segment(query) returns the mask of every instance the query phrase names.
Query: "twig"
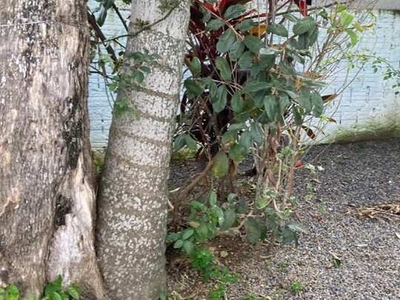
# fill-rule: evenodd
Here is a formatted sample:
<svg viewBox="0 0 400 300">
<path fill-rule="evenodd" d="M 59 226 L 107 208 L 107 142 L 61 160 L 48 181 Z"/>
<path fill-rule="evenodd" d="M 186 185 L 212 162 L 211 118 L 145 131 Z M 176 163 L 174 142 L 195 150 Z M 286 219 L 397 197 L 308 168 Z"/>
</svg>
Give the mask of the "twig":
<svg viewBox="0 0 400 300">
<path fill-rule="evenodd" d="M 115 2 L 112 6 L 112 7 L 121 21 L 126 31 L 129 32 L 129 29 L 125 21 L 118 8 L 115 4 Z"/>
<path fill-rule="evenodd" d="M 213 165 L 213 160 L 210 160 L 207 165 L 205 169 L 186 187 L 182 192 L 178 199 L 180 200 L 184 200 L 182 199 L 187 196 L 187 195 L 198 183 L 198 182 L 206 176 L 212 167 Z"/>
<path fill-rule="evenodd" d="M 318 6 L 310 8 L 307 9 L 307 12 L 318 10 L 324 8 L 328 8 L 334 6 L 338 4 L 336 0 L 335 2 L 328 4 L 320 6 Z M 302 12 L 305 10 L 299 9 L 295 9 L 297 10 L 291 10 L 290 13 L 298 12 Z M 354 0 L 349 0 L 351 1 L 338 2 L 341 4 L 348 4 L 352 2 Z M 288 11 L 284 11 L 286 12 L 278 13 L 277 12 L 276 16 L 284 15 L 288 13 Z"/>
<path fill-rule="evenodd" d="M 121 38 L 128 37 L 133 37 L 137 36 L 141 33 L 147 30 L 149 30 L 154 26 L 158 24 L 168 18 L 177 7 L 179 6 L 180 2 L 181 1 L 176 1 L 176 2 L 175 6 L 170 9 L 165 15 L 151 24 L 143 26 L 141 29 L 134 33 L 130 34 L 126 34 L 117 36 L 113 38 L 106 40 L 106 42 L 111 41 L 117 40 Z"/>
<path fill-rule="evenodd" d="M 101 41 L 105 48 L 108 54 L 109 54 L 115 65 L 117 65 L 118 61 L 118 59 L 113 48 L 112 49 L 111 45 L 107 45 L 106 41 L 107 41 L 106 37 L 105 36 L 97 23 L 94 15 L 89 11 L 87 13 L 88 21 L 90 25 L 94 31 L 96 35 Z"/>
</svg>

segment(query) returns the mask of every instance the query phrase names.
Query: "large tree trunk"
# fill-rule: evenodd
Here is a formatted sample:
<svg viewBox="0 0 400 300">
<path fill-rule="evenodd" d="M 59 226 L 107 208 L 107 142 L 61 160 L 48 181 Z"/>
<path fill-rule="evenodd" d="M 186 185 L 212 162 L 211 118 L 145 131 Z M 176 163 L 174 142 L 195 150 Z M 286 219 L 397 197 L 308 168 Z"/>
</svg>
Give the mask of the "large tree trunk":
<svg viewBox="0 0 400 300">
<path fill-rule="evenodd" d="M 102 281 L 96 263 L 94 248 L 93 216 L 95 195 L 93 185 L 87 106 L 88 50 L 89 45 L 86 15 L 86 2 L 81 0 L 2 0 L 0 7 L 0 286 L 15 283 L 23 292 L 23 298 L 40 295 L 46 281 L 52 280 L 58 275 L 62 276 L 65 284 L 76 283 L 82 287 L 87 298 L 103 299 Z"/>
<path fill-rule="evenodd" d="M 168 176 L 168 167 L 170 156 L 170 147 L 179 95 L 179 89 L 185 41 L 189 16 L 189 1 L 178 1 L 179 5 L 166 19 L 151 28 L 128 40 L 127 53 L 148 49 L 150 54 L 157 54 L 161 57 L 159 66 L 155 66 L 145 81 L 145 87 L 139 90 L 132 88 L 120 92 L 119 99 L 124 96 L 128 101 L 130 106 L 138 110 L 141 119 L 136 119 L 129 111 L 120 115 L 116 115 L 113 119 L 98 203 L 97 247 L 101 268 L 110 298 L 123 300 L 128 299 L 157 299 L 164 288 L 166 279 L 165 268 L 165 246 L 167 207 L 166 181 Z M 161 0 L 133 0 L 132 7 L 130 34 L 138 31 L 138 20 L 147 21 L 151 24 L 169 12 L 160 12 Z M 129 66 L 125 66 L 125 72 L 129 71 Z"/>
</svg>

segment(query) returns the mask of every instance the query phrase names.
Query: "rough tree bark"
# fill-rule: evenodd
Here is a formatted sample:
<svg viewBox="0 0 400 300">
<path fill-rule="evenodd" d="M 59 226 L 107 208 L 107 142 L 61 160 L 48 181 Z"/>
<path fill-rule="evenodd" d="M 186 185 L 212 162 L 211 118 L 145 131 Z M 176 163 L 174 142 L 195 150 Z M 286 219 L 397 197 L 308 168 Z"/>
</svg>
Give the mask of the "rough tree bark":
<svg viewBox="0 0 400 300">
<path fill-rule="evenodd" d="M 128 38 L 127 53 L 148 49 L 150 54 L 159 54 L 161 65 L 153 67 L 145 82 L 145 87 L 139 90 L 131 88 L 120 92 L 119 97 L 127 97 L 130 107 L 135 107 L 140 115 L 140 119 L 135 119 L 129 111 L 113 119 L 98 203 L 97 249 L 107 290 L 111 299 L 157 299 L 164 288 L 166 279 L 165 266 L 165 246 L 167 207 L 166 181 L 168 176 L 168 167 L 170 156 L 170 148 L 179 95 L 179 87 L 189 15 L 189 1 L 176 0 L 179 5 L 161 22 L 133 37 Z M 168 11 L 161 12 L 159 6 L 167 1 L 155 0 L 132 0 L 130 34 L 140 29 L 138 20 L 147 21 L 151 24 L 168 14 Z M 125 71 L 129 71 L 129 66 L 125 66 Z"/>
<path fill-rule="evenodd" d="M 65 284 L 76 283 L 82 287 L 86 298 L 103 299 L 103 287 L 94 252 L 94 233 L 93 229 L 94 195 L 89 135 L 87 104 L 88 52 L 89 42 L 87 25 L 87 10 L 85 0 L 2 0 L 0 7 L 0 286 L 16 283 L 23 292 L 23 298 L 40 295 L 46 281 L 55 279 L 56 275 L 62 275 Z"/>
</svg>

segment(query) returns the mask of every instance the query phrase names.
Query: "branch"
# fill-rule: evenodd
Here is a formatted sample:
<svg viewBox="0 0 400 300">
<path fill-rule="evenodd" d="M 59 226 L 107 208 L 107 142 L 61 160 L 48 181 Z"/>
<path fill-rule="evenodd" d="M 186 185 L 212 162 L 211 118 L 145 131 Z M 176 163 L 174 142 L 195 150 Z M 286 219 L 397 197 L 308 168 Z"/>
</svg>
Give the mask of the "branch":
<svg viewBox="0 0 400 300">
<path fill-rule="evenodd" d="M 147 30 L 149 30 L 154 26 L 158 24 L 168 18 L 177 7 L 179 6 L 180 2 L 181 1 L 176 1 L 176 4 L 162 17 L 151 24 L 143 26 L 141 29 L 134 33 L 130 34 L 128 34 L 120 35 L 111 39 L 106 40 L 105 42 L 113 41 L 121 38 L 128 37 L 133 37 L 137 36 L 141 33 Z"/>
<path fill-rule="evenodd" d="M 180 193 L 179 200 L 183 200 L 184 196 L 185 198 L 189 192 L 197 185 L 200 180 L 206 176 L 212 167 L 213 165 L 213 160 L 209 160 L 208 164 L 204 170 Z"/>
<path fill-rule="evenodd" d="M 112 7 L 121 21 L 126 31 L 129 32 L 129 29 L 125 21 L 118 8 L 115 4 L 114 2 L 112 6 Z"/>
<path fill-rule="evenodd" d="M 97 23 L 94 15 L 89 11 L 87 12 L 88 20 L 88 21 L 94 31 L 96 35 L 102 42 L 107 52 L 110 56 L 112 60 L 113 60 L 115 65 L 117 65 L 118 59 L 113 48 L 108 43 L 108 46 L 106 42 L 107 40 L 105 36 Z"/>
<path fill-rule="evenodd" d="M 329 4 L 318 6 L 317 6 L 310 8 L 307 9 L 307 12 L 318 10 L 324 8 L 328 8 L 334 6 L 338 4 L 338 2 L 335 1 L 335 2 Z M 276 14 L 276 16 L 284 15 L 288 13 L 301 12 L 304 10 L 298 9 L 295 10 L 292 10 L 279 13 Z M 355 0 L 348 0 L 350 1 L 339 2 L 340 5 L 341 4 L 348 4 L 354 1 Z"/>
</svg>

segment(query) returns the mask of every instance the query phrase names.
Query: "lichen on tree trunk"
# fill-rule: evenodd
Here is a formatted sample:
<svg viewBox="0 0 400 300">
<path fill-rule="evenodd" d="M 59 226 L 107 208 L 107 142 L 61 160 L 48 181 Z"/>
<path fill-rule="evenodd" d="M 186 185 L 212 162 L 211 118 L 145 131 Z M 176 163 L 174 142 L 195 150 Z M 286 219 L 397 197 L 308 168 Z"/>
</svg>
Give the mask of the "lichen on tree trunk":
<svg viewBox="0 0 400 300">
<path fill-rule="evenodd" d="M 95 195 L 93 189 L 87 105 L 88 51 L 89 42 L 86 15 L 86 2 L 78 0 L 3 0 L 0 9 L 0 285 L 17 284 L 23 294 L 23 298 L 40 295 L 45 283 L 62 274 L 65 284 L 75 283 L 82 286 L 88 298 L 103 299 L 102 281 L 96 262 L 93 242 L 94 238 L 93 226 L 94 204 Z"/>
<path fill-rule="evenodd" d="M 110 299 L 157 299 L 164 288 L 166 280 L 165 267 L 165 246 L 167 207 L 167 199 L 166 180 L 167 180 L 174 120 L 177 109 L 185 41 L 189 17 L 189 1 L 180 1 L 178 5 L 167 18 L 136 36 L 128 38 L 127 53 L 148 49 L 149 54 L 158 54 L 160 65 L 154 66 L 145 81 L 145 86 L 140 89 L 129 88 L 120 92 L 119 99 L 124 96 L 128 101 L 129 105 L 137 110 L 140 116 L 139 120 L 129 112 L 114 116 L 111 128 L 108 148 L 100 189 L 97 240 L 97 248 L 101 267 Z M 161 12 L 159 8 L 161 0 L 133 0 L 132 7 L 130 33 L 138 31 L 137 20 L 147 21 L 151 24 L 168 14 L 168 11 Z M 125 73 L 131 67 L 126 62 Z"/>
</svg>

